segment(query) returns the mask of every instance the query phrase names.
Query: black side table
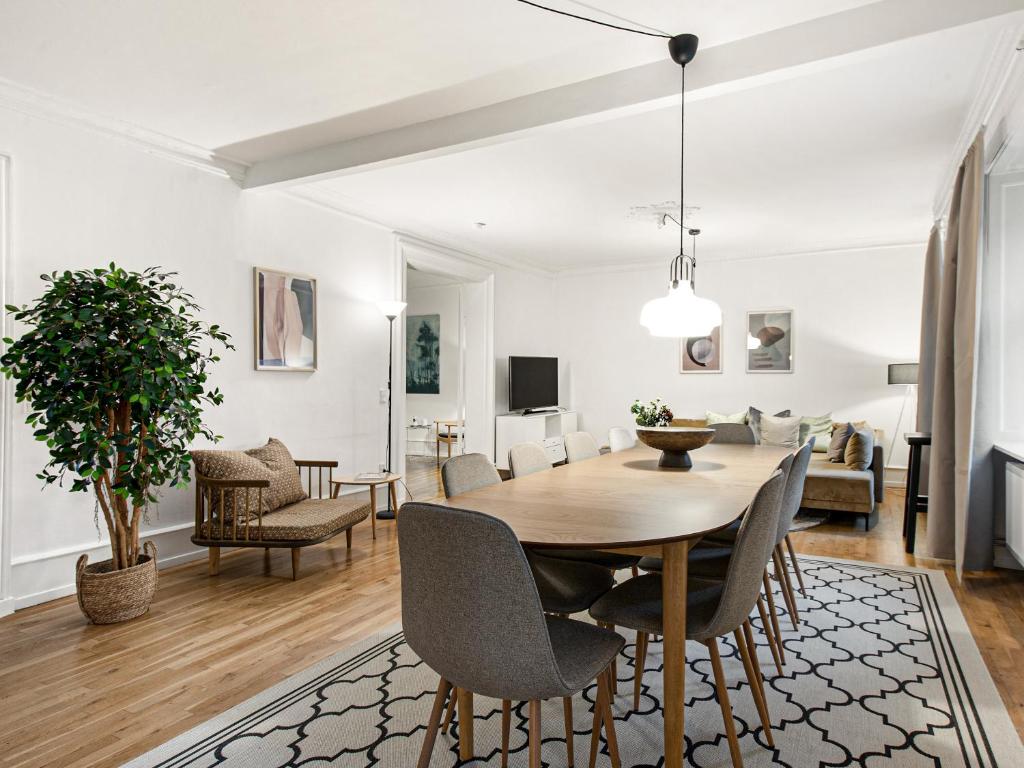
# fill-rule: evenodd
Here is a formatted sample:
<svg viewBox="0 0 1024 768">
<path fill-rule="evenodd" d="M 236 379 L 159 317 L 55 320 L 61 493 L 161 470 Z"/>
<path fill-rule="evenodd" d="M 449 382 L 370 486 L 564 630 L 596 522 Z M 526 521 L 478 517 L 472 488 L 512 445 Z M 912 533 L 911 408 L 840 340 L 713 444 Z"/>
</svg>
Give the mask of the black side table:
<svg viewBox="0 0 1024 768">
<path fill-rule="evenodd" d="M 906 478 L 906 494 L 903 527 L 903 535 L 906 539 L 905 546 L 905 552 L 913 554 L 915 546 L 917 516 L 918 512 L 927 511 L 928 497 L 919 493 L 921 466 L 921 458 L 924 446 L 931 446 L 931 433 L 906 433 L 904 437 L 910 449 L 908 468 Z"/>
</svg>

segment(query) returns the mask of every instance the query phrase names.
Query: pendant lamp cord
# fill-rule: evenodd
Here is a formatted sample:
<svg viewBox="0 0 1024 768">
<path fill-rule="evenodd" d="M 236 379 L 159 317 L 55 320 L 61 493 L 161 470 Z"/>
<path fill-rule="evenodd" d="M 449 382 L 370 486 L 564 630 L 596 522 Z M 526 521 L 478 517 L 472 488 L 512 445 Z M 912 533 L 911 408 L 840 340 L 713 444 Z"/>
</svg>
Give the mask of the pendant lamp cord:
<svg viewBox="0 0 1024 768">
<path fill-rule="evenodd" d="M 684 256 L 684 237 L 686 233 L 685 222 L 685 65 L 680 67 L 681 71 L 681 133 L 680 188 L 680 256 Z"/>
<path fill-rule="evenodd" d="M 631 27 L 621 26 L 562 10 L 546 6 L 530 0 L 518 0 L 516 1 L 532 7 L 549 12 L 578 20 L 583 21 L 617 30 L 658 38 L 670 39 L 671 35 L 658 32 L 642 30 Z"/>
</svg>

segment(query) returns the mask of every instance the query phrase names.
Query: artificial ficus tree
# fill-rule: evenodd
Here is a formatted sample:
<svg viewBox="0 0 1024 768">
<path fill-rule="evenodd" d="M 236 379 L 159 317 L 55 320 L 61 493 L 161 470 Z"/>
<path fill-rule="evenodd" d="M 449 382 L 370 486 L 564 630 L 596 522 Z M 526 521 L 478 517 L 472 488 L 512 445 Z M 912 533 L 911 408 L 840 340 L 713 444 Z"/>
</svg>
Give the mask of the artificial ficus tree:
<svg viewBox="0 0 1024 768">
<path fill-rule="evenodd" d="M 48 485 L 72 476 L 71 491 L 94 491 L 110 536 L 113 568 L 122 569 L 138 564 L 140 523 L 148 504 L 156 500 L 155 489 L 165 485 L 186 485 L 190 474 L 189 444 L 198 436 L 219 440 L 202 421 L 202 404 L 219 405 L 224 397 L 218 389 L 207 387 L 208 368 L 219 360 L 212 345 L 233 349 L 226 332 L 197 318 L 200 309 L 191 295 L 171 281 L 177 274 L 153 267 L 141 272 L 126 271 L 111 263 L 108 268 L 60 272 L 40 276 L 49 286 L 32 306 L 6 308 L 29 329 L 18 340 L 4 339 L 9 348 L 0 360 L 0 370 L 17 380 L 16 398 L 31 405 L 28 423 L 35 428 L 35 437 L 48 445 L 50 460 L 37 476 Z"/>
</svg>

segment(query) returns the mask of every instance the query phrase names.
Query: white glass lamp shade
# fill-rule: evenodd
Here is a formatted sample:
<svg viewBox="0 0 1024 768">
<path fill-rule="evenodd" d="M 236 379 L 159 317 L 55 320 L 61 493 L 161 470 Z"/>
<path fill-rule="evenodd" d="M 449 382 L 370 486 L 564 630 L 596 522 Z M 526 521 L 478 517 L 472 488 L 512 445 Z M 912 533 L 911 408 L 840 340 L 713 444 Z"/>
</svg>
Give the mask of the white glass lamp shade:
<svg viewBox="0 0 1024 768">
<path fill-rule="evenodd" d="M 390 320 L 392 320 L 400 315 L 404 310 L 407 305 L 405 302 L 387 300 L 389 301 L 380 301 L 376 303 L 381 312 Z"/>
<path fill-rule="evenodd" d="M 714 328 L 721 324 L 721 308 L 713 301 L 696 296 L 688 282 L 680 282 L 678 287 L 670 288 L 667 296 L 648 301 L 642 309 L 640 320 L 641 324 L 648 329 L 652 336 L 681 338 L 709 335 Z"/>
</svg>

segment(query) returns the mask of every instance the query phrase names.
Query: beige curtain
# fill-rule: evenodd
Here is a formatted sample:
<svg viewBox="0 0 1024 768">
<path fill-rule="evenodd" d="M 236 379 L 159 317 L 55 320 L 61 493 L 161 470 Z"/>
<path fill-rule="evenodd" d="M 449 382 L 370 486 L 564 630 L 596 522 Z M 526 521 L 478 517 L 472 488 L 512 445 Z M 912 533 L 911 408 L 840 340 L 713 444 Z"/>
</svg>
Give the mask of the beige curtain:
<svg viewBox="0 0 1024 768">
<path fill-rule="evenodd" d="M 933 407 L 937 324 L 942 271 L 942 236 L 940 222 L 935 222 L 928 239 L 925 264 L 921 324 L 917 402 L 916 430 L 920 432 L 931 432 Z M 929 450 L 925 449 L 922 456 L 920 489 L 927 493 L 929 473 Z"/>
<path fill-rule="evenodd" d="M 929 481 L 928 546 L 932 556 L 956 561 L 958 577 L 967 568 L 986 567 L 984 551 L 991 549 L 991 542 L 970 541 L 971 531 L 968 508 L 975 397 L 980 252 L 979 245 L 983 182 L 984 144 L 983 133 L 979 133 L 961 165 L 954 186 L 948 218 L 938 303 L 935 343 L 931 462 Z"/>
</svg>

